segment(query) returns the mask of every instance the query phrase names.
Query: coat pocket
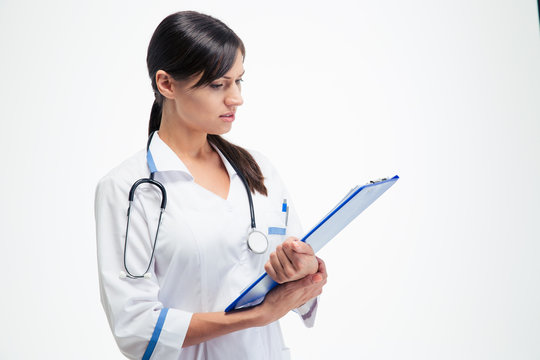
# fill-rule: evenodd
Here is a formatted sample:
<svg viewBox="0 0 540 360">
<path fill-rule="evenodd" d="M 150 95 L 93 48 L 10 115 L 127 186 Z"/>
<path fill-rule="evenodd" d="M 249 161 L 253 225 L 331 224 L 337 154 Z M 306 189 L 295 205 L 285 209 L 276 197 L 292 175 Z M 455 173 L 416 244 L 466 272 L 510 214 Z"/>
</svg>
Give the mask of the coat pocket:
<svg viewBox="0 0 540 360">
<path fill-rule="evenodd" d="M 285 224 L 285 219 L 286 213 L 279 211 L 271 211 L 266 214 L 265 226 L 264 230 L 268 237 L 269 243 L 269 248 L 270 252 L 274 251 L 277 245 L 283 242 L 286 238 L 286 234 L 287 230 Z"/>
</svg>

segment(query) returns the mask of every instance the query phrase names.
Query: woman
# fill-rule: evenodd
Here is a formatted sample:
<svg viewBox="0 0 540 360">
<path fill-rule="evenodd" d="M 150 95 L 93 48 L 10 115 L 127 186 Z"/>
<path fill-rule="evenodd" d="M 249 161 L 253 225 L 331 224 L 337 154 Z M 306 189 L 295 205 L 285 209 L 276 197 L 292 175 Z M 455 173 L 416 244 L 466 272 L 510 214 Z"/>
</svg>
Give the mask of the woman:
<svg viewBox="0 0 540 360">
<path fill-rule="evenodd" d="M 220 136 L 230 131 L 237 107 L 243 104 L 240 90 L 243 72 L 244 46 L 235 33 L 219 20 L 196 12 L 179 12 L 166 17 L 156 29 L 148 48 L 147 64 L 155 95 L 149 127 L 150 138 L 147 149 L 138 153 L 110 172 L 98 184 L 95 204 L 101 300 L 119 348 L 128 358 L 185 359 L 281 359 L 290 357 L 281 336 L 278 320 L 290 310 L 296 310 L 308 326 L 312 325 L 319 295 L 326 280 L 325 264 L 316 257 L 310 247 L 296 238 L 301 232 L 297 216 L 279 176 L 265 157 L 229 143 Z M 265 271 L 280 285 L 269 293 L 261 304 L 247 309 L 224 313 L 224 309 L 248 285 Z M 127 199 L 133 183 L 140 178 L 148 178 L 150 172 L 152 178 L 162 184 L 168 197 L 166 211 L 160 211 L 163 195 L 159 186 L 145 182 L 134 191 L 126 222 Z M 256 230 L 265 234 L 256 244 L 247 240 L 256 219 Z M 286 201 L 290 209 L 288 213 L 281 212 Z"/>
</svg>

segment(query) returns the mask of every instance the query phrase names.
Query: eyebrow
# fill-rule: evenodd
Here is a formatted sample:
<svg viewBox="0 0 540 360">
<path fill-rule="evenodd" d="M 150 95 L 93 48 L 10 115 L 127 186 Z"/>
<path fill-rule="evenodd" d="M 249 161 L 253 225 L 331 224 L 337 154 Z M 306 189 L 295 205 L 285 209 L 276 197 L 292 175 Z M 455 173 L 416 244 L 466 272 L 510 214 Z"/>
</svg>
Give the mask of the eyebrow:
<svg viewBox="0 0 540 360">
<path fill-rule="evenodd" d="M 238 76 L 241 77 L 244 75 L 245 71 L 245 70 Z M 226 79 L 231 79 L 231 77 L 225 76 L 222 77 Z"/>
</svg>

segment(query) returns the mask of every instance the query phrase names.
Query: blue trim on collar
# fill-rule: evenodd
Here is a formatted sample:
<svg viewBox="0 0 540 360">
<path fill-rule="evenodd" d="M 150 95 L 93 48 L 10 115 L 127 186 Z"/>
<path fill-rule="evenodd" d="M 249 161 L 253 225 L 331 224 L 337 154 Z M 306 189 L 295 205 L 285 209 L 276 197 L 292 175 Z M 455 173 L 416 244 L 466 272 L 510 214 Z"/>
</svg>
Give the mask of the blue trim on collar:
<svg viewBox="0 0 540 360">
<path fill-rule="evenodd" d="M 157 172 L 157 169 L 155 164 L 151 153 L 149 149 L 148 148 L 147 155 L 147 163 L 151 174 Z"/>
<path fill-rule="evenodd" d="M 169 309 L 167 308 L 162 308 L 156 324 L 151 338 L 148 344 L 144 354 L 141 360 L 149 360 L 157 344 L 167 314 Z"/>
</svg>

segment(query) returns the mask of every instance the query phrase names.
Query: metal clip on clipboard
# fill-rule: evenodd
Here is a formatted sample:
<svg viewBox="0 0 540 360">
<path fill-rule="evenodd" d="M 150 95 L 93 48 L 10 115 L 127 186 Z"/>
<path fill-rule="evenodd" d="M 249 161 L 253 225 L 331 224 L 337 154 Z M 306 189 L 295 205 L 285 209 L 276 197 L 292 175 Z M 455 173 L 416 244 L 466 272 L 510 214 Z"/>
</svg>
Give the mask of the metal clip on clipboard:
<svg viewBox="0 0 540 360">
<path fill-rule="evenodd" d="M 389 179 L 391 178 L 389 177 L 383 177 L 385 178 L 375 179 L 377 180 L 372 180 L 367 183 L 366 184 L 366 185 L 373 184 L 388 180 Z"/>
<path fill-rule="evenodd" d="M 315 226 L 300 240 L 311 245 L 315 253 L 317 252 L 333 238 L 355 218 L 375 201 L 399 179 L 397 175 L 391 178 L 383 178 L 371 181 L 365 185 L 361 186 L 357 186 L 350 190 L 344 198 Z M 277 285 L 265 272 L 256 280 L 245 288 L 241 293 L 225 310 L 227 312 L 237 309 L 256 305 L 262 302 L 266 294 Z"/>
</svg>

